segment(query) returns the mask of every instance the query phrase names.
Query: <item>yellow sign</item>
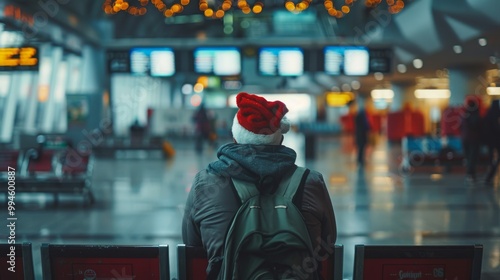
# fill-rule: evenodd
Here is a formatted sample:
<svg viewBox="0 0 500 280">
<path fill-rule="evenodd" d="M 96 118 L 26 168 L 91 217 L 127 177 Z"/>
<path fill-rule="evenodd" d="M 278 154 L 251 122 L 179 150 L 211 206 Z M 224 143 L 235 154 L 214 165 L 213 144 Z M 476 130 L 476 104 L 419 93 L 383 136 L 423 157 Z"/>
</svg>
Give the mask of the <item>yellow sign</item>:
<svg viewBox="0 0 500 280">
<path fill-rule="evenodd" d="M 354 94 L 351 92 L 328 92 L 326 96 L 326 102 L 328 106 L 333 107 L 340 107 L 345 106 L 351 101 L 354 99 Z"/>
<path fill-rule="evenodd" d="M 35 70 L 38 66 L 38 52 L 37 48 L 33 47 L 23 47 L 19 48 L 0 48 L 0 67 L 5 70 L 15 70 L 11 68 L 18 68 L 20 69 L 25 68 Z"/>
</svg>

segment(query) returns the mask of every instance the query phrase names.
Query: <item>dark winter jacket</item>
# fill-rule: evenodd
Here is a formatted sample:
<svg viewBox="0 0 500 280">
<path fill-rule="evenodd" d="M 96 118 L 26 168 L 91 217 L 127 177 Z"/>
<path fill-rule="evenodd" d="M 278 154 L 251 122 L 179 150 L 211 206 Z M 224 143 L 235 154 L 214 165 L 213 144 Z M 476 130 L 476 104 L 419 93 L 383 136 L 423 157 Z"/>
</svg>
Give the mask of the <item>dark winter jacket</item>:
<svg viewBox="0 0 500 280">
<path fill-rule="evenodd" d="M 480 138 L 481 132 L 482 122 L 480 114 L 478 108 L 475 107 L 471 108 L 466 107 L 466 109 L 463 115 L 461 123 L 461 135 L 463 143 L 470 143 L 472 144 L 480 142 Z"/>
<path fill-rule="evenodd" d="M 368 140 L 368 135 L 370 131 L 370 126 L 368 118 L 366 112 L 363 110 L 360 110 L 357 115 L 356 113 L 355 120 L 355 133 L 356 145 L 358 146 L 362 146 L 367 144 Z"/>
<path fill-rule="evenodd" d="M 494 100 L 491 105 L 484 119 L 483 130 L 483 137 L 485 141 L 488 145 L 499 147 L 500 145 L 500 100 Z"/>
<path fill-rule="evenodd" d="M 275 186 L 285 174 L 290 174 L 296 167 L 295 163 L 296 153 L 290 148 L 280 145 L 247 145 L 230 143 L 221 147 L 218 152 L 218 160 L 209 164 L 208 168 L 198 173 L 195 178 L 187 201 L 184 215 L 182 232 L 184 244 L 195 246 L 202 246 L 206 249 L 209 260 L 208 279 L 213 279 L 219 272 L 222 259 L 224 239 L 231 220 L 241 204 L 232 183 L 231 178 L 254 182 L 258 187 L 263 189 Z M 306 179 L 303 190 L 300 208 L 309 231 L 314 248 L 327 244 L 335 244 L 337 234 L 335 218 L 329 194 L 322 176 L 319 172 L 311 171 Z"/>
</svg>

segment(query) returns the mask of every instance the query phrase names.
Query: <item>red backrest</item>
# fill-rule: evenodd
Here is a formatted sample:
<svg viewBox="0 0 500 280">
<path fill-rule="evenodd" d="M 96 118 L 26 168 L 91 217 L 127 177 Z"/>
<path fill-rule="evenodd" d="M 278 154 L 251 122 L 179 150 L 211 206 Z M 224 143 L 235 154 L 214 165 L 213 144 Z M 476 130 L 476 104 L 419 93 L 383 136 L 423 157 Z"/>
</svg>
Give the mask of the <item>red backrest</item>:
<svg viewBox="0 0 500 280">
<path fill-rule="evenodd" d="M 43 277 L 48 280 L 92 279 L 137 279 L 160 280 L 167 280 L 170 278 L 169 271 L 168 246 L 117 246 L 95 245 L 62 245 L 42 244 L 41 248 Z"/>
<path fill-rule="evenodd" d="M 343 132 L 349 133 L 353 133 L 354 131 L 354 115 L 352 114 L 348 114 L 340 117 L 340 124 L 341 122 Z"/>
<path fill-rule="evenodd" d="M 369 245 L 356 245 L 355 250 L 354 273 L 353 280 L 374 280 L 397 279 L 431 279 L 442 280 L 449 279 L 472 280 L 480 279 L 482 256 L 482 245 L 433 246 L 425 246 Z"/>
<path fill-rule="evenodd" d="M 178 263 L 178 280 L 188 280 L 205 279 L 207 278 L 206 269 L 208 265 L 208 260 L 204 248 L 200 247 L 187 246 L 183 244 L 177 245 Z"/>
<path fill-rule="evenodd" d="M 31 172 L 51 172 L 53 171 L 53 167 L 52 162 L 55 151 L 51 150 L 44 150 L 40 156 L 36 159 L 31 159 L 29 160 L 28 171 Z"/>
<path fill-rule="evenodd" d="M 178 254 L 178 280 L 205 280 L 207 276 L 206 273 L 206 269 L 208 265 L 208 260 L 204 248 L 200 247 L 187 246 L 181 243 L 177 248 Z M 335 245 L 333 254 L 328 258 L 322 261 L 322 277 L 326 280 L 342 280 L 343 268 L 343 245 Z"/>
<path fill-rule="evenodd" d="M 389 140 L 394 141 L 400 141 L 404 136 L 406 131 L 405 130 L 405 120 L 403 112 L 389 112 L 387 118 L 387 136 Z"/>
</svg>

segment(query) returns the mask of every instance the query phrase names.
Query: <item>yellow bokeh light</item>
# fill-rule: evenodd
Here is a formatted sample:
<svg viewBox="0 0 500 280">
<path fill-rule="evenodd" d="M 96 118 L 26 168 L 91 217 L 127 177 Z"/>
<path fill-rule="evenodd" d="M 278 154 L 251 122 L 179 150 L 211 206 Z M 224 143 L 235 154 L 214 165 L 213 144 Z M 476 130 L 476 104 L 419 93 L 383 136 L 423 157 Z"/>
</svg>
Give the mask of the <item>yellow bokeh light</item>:
<svg viewBox="0 0 500 280">
<path fill-rule="evenodd" d="M 38 89 L 38 101 L 42 103 L 47 101 L 49 97 L 49 95 L 50 87 L 47 85 L 40 85 Z"/>
<path fill-rule="evenodd" d="M 206 9 L 204 12 L 205 17 L 212 17 L 214 13 L 212 9 L 208 8 L 210 9 Z"/>
<path fill-rule="evenodd" d="M 262 6 L 258 5 L 254 6 L 252 9 L 253 13 L 257 14 L 261 13 L 263 9 L 262 10 Z"/>
<path fill-rule="evenodd" d="M 225 12 L 222 10 L 218 10 L 215 14 L 216 18 L 221 18 L 224 16 Z"/>
<path fill-rule="evenodd" d="M 285 4 L 286 9 L 290 11 L 296 10 L 295 9 L 295 4 L 293 2 L 287 1 Z"/>
<path fill-rule="evenodd" d="M 208 8 L 208 4 L 205 2 L 201 2 L 199 5 L 200 12 L 201 11 L 206 11 Z"/>
<path fill-rule="evenodd" d="M 193 90 L 197 93 L 199 93 L 203 91 L 204 89 L 204 87 L 202 83 L 196 83 L 193 88 Z"/>
<path fill-rule="evenodd" d="M 174 13 L 173 12 L 171 9 L 167 9 L 164 13 L 165 18 L 166 17 L 170 17 L 173 16 Z"/>
<path fill-rule="evenodd" d="M 237 4 L 238 8 L 243 9 L 244 7 L 248 7 L 248 3 L 246 1 L 242 0 L 243 1 L 239 0 Z"/>
<path fill-rule="evenodd" d="M 179 4 L 174 4 L 171 9 L 174 13 L 179 13 L 181 10 L 181 5 Z"/>
<path fill-rule="evenodd" d="M 226 1 L 222 4 L 222 10 L 226 11 L 230 9 L 232 5 L 231 4 L 230 2 Z"/>
</svg>

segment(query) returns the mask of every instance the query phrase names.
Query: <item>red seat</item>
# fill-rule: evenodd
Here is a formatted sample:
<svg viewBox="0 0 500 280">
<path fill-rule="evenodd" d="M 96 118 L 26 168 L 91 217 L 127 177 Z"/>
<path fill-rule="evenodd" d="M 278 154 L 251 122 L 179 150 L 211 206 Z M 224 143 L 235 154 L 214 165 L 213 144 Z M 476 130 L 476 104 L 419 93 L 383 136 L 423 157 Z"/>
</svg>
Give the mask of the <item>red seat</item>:
<svg viewBox="0 0 500 280">
<path fill-rule="evenodd" d="M 160 280 L 170 280 L 168 245 L 152 246 L 79 245 L 64 245 L 42 244 L 41 250 L 43 279 L 49 280 L 84 279 L 137 279 Z"/>
<path fill-rule="evenodd" d="M 388 245 L 356 245 L 355 250 L 354 271 L 353 280 L 372 280 L 395 279 L 447 279 L 476 280 L 481 278 L 481 273 L 482 253 L 483 249 L 482 245 L 457 245 L 451 246 L 429 245 L 425 246 L 415 245 L 406 246 Z"/>
<path fill-rule="evenodd" d="M 36 159 L 30 159 L 29 162 L 28 167 L 28 171 L 31 173 L 38 173 L 42 172 L 44 173 L 53 172 L 53 159 L 55 152 L 55 151 L 50 150 L 46 150 L 42 152 L 42 154 Z"/>
<path fill-rule="evenodd" d="M 187 246 L 183 244 L 179 244 L 177 247 L 178 257 L 178 280 L 205 280 L 207 276 L 206 274 L 206 270 L 208 263 L 207 257 L 204 248 L 200 247 Z M 326 280 L 343 280 L 343 245 L 335 245 L 334 252 L 330 257 L 322 261 L 322 277 Z"/>
<path fill-rule="evenodd" d="M 34 273 L 32 253 L 32 248 L 31 243 L 24 243 L 22 244 L 0 244 L 0 279 L 19 280 L 34 280 Z M 11 267 L 10 261 L 11 260 L 9 255 L 15 254 L 15 272 L 9 271 L 9 267 Z M 15 250 L 10 250 L 12 246 Z"/>
</svg>

